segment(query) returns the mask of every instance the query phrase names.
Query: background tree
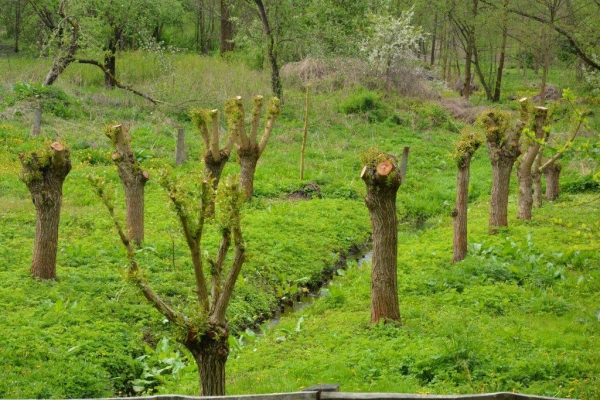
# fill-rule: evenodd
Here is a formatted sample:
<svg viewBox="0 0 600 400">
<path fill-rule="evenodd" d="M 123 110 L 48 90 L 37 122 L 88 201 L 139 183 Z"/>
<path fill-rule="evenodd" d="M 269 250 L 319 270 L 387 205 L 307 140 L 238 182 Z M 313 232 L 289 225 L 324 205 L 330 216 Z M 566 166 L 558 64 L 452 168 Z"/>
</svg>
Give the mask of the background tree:
<svg viewBox="0 0 600 400">
<path fill-rule="evenodd" d="M 470 167 L 471 159 L 476 150 L 479 148 L 483 141 L 478 133 L 467 128 L 463 130 L 455 151 L 454 158 L 458 168 L 457 177 L 457 191 L 456 204 L 452 214 L 454 221 L 453 246 L 453 262 L 457 262 L 462 260 L 466 257 L 467 251 L 467 232 L 468 228 L 467 221 L 468 197 L 470 174 Z"/>
<path fill-rule="evenodd" d="M 227 52 L 233 51 L 234 47 L 234 24 L 232 19 L 231 10 L 231 0 L 220 0 L 220 51 L 221 55 Z"/>
<path fill-rule="evenodd" d="M 402 175 L 398 166 L 396 156 L 380 153 L 375 148 L 364 156 L 364 166 L 360 177 L 365 183 L 367 192 L 364 200 L 371 216 L 373 252 L 372 259 L 371 298 L 371 323 L 377 323 L 382 320 L 386 322 L 396 321 L 400 324 L 401 318 L 399 307 L 397 283 L 397 231 L 396 196 L 402 180 Z"/>
<path fill-rule="evenodd" d="M 279 64 L 276 43 L 276 32 L 271 25 L 269 18 L 269 11 L 265 6 L 262 0 L 253 0 L 255 2 L 263 29 L 263 32 L 267 42 L 267 52 L 269 63 L 271 67 L 271 82 L 273 94 L 281 100 L 283 97 L 283 89 L 280 77 Z"/>
<path fill-rule="evenodd" d="M 263 135 L 258 143 L 258 136 L 259 122 L 264 100 L 262 96 L 255 96 L 252 101 L 251 127 L 249 136 L 247 133 L 244 120 L 245 113 L 241 97 L 239 96 L 228 101 L 225 105 L 225 112 L 227 115 L 230 133 L 230 137 L 235 137 L 238 144 L 237 150 L 241 169 L 240 174 L 240 181 L 247 200 L 251 199 L 253 193 L 254 181 L 254 176 L 258 160 L 263 153 L 266 147 L 275 123 L 276 119 L 280 113 L 280 102 L 278 98 L 274 97 L 270 99 L 267 107 L 265 119 L 266 123 Z"/>
<path fill-rule="evenodd" d="M 54 142 L 44 149 L 27 154 L 21 153 L 20 157 L 22 168 L 22 174 L 21 178 L 30 191 L 36 211 L 36 223 L 33 259 L 30 272 L 33 277 L 40 279 L 56 279 L 56 263 L 59 223 L 62 200 L 62 189 L 63 183 L 71 168 L 69 152 L 64 145 L 58 142 Z"/>
</svg>

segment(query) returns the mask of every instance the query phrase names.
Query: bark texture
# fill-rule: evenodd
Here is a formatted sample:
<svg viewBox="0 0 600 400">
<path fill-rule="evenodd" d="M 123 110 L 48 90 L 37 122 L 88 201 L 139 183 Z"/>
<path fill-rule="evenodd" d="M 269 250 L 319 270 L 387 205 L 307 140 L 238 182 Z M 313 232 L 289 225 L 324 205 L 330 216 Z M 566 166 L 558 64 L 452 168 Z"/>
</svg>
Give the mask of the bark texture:
<svg viewBox="0 0 600 400">
<path fill-rule="evenodd" d="M 276 119 L 280 112 L 280 100 L 276 97 L 271 98 L 267 107 L 266 117 L 267 121 L 263 134 L 259 141 L 258 134 L 260 115 L 264 101 L 262 96 L 254 96 L 250 125 L 250 133 L 247 132 L 244 122 L 245 113 L 241 97 L 239 96 L 228 101 L 225 106 L 225 111 L 228 117 L 228 121 L 231 137 L 235 137 L 238 144 L 237 149 L 241 167 L 240 176 L 240 181 L 242 189 L 246 195 L 246 199 L 250 200 L 253 194 L 254 176 L 258 161 L 265 149 L 273 129 Z"/>
<path fill-rule="evenodd" d="M 561 164 L 555 162 L 551 165 L 544 171 L 546 183 L 546 187 L 545 198 L 550 201 L 553 201 L 558 199 L 560 191 L 559 179 L 561 170 L 562 168 Z"/>
<path fill-rule="evenodd" d="M 401 184 L 401 177 L 396 158 L 391 155 L 382 154 L 377 156 L 364 167 L 360 177 L 366 184 L 367 193 L 365 197 L 365 202 L 370 214 L 373 246 L 371 292 L 371 323 L 394 321 L 402 322 L 399 307 L 397 283 L 397 231 L 396 198 L 397 192 Z"/>
<path fill-rule="evenodd" d="M 146 183 L 149 179 L 149 175 L 147 171 L 142 170 L 138 163 L 130 143 L 131 139 L 127 131 L 120 125 L 106 128 L 106 134 L 110 139 L 115 149 L 112 159 L 117 167 L 120 178 L 124 188 L 126 205 L 126 224 L 128 237 L 132 240 L 139 246 L 143 243 L 144 237 L 144 188 Z"/>
<path fill-rule="evenodd" d="M 486 132 L 486 143 L 492 167 L 492 183 L 490 205 L 489 232 L 495 233 L 498 227 L 508 227 L 508 207 L 509 187 L 512 168 L 517 158 L 520 154 L 519 143 L 519 138 L 524 124 L 520 121 L 514 128 L 510 123 L 510 114 L 498 111 L 493 111 L 482 114 L 479 119 L 479 123 L 483 126 Z"/>
<path fill-rule="evenodd" d="M 457 195 L 455 208 L 452 214 L 454 221 L 453 244 L 453 262 L 463 261 L 467 254 L 467 228 L 468 192 L 470 176 L 470 165 L 473 154 L 480 147 L 482 140 L 476 133 L 465 131 L 462 136 L 456 148 L 455 159 L 458 167 L 457 178 Z"/>
<path fill-rule="evenodd" d="M 71 169 L 71 163 L 68 150 L 67 151 L 61 143 L 55 142 L 50 145 L 50 149 L 32 153 L 27 155 L 23 153 L 19 155 L 22 166 L 22 179 L 30 191 L 36 211 L 36 223 L 33 259 L 30 272 L 33 277 L 40 279 L 56 279 L 56 261 L 60 213 L 62 202 L 62 188 L 64 180 Z"/>
<path fill-rule="evenodd" d="M 545 128 L 547 124 L 547 117 L 548 109 L 544 107 L 536 107 L 534 115 L 534 122 L 533 131 L 536 138 L 523 140 L 523 155 L 519 164 L 517 171 L 519 182 L 518 212 L 517 219 L 529 220 L 532 218 L 533 198 L 533 177 L 532 168 L 540 149 L 541 142 L 545 137 Z"/>
<path fill-rule="evenodd" d="M 229 334 L 226 324 L 222 324 L 224 325 L 211 327 L 201 335 L 197 337 L 193 329 L 184 343 L 186 347 L 193 355 L 198 367 L 201 392 L 203 396 L 224 396 L 226 379 L 225 367 L 229 352 L 229 347 L 228 340 Z"/>
</svg>

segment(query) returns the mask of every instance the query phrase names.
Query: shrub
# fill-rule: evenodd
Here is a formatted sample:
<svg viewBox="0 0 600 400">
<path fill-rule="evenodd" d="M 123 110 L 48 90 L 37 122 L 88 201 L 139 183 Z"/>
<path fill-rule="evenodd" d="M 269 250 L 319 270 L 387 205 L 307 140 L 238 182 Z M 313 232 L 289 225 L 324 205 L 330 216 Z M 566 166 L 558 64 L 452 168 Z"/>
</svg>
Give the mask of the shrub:
<svg viewBox="0 0 600 400">
<path fill-rule="evenodd" d="M 392 115 L 391 109 L 381 100 L 380 95 L 375 92 L 366 90 L 360 90 L 347 97 L 339 106 L 339 111 L 346 115 L 351 115 L 353 114 L 363 116 L 369 122 L 382 122 Z"/>
</svg>

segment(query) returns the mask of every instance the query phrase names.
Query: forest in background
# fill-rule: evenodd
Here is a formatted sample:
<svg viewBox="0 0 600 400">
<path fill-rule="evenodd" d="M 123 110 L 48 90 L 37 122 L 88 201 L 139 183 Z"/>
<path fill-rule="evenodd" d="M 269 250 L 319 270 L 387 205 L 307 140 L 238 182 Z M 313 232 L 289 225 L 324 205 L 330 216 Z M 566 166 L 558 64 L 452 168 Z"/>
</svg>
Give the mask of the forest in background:
<svg viewBox="0 0 600 400">
<path fill-rule="evenodd" d="M 0 367 L 6 377 L 0 384 L 0 398 L 82 398 L 164 393 L 199 394 L 198 375 L 193 356 L 183 347 L 180 329 L 145 302 L 128 273 L 130 266 L 111 217 L 86 177 L 102 177 L 118 205 L 125 201 L 104 127 L 122 123 L 130 132 L 135 159 L 150 176 L 145 196 L 146 238 L 135 256 L 146 282 L 179 312 L 193 308 L 194 278 L 185 238 L 161 181 L 166 168 L 191 194 L 205 165 L 206 143 L 189 115 L 190 108 L 202 107 L 226 114 L 225 101 L 239 95 L 249 112 L 252 96 L 279 94 L 284 101 L 272 137 L 257 167 L 253 197 L 242 208 L 247 257 L 227 312 L 230 334 L 227 394 L 296 391 L 316 383 L 340 383 L 343 390 L 421 393 L 471 393 L 513 391 L 560 397 L 598 398 L 599 209 L 598 205 L 599 113 L 597 1 L 342 2 L 326 1 L 150 2 L 36 1 L 0 1 L 2 19 L 0 69 L 0 170 L 2 303 Z M 468 198 L 469 242 L 466 260 L 452 264 L 452 225 L 460 132 L 481 130 L 475 120 L 485 112 L 506 112 L 516 122 L 523 97 L 548 108 L 550 139 L 543 143 L 547 159 L 561 152 L 560 196 L 534 209 L 531 221 L 520 218 L 517 175 L 513 171 L 508 204 L 508 226 L 488 234 L 491 176 L 490 159 L 483 145 L 473 156 Z M 403 324 L 369 324 L 370 263 L 358 265 L 350 255 L 367 243 L 371 232 L 360 174 L 365 152 L 374 147 L 399 156 L 405 146 L 411 147 L 407 176 L 398 193 L 398 291 Z M 29 276 L 36 216 L 23 176 L 22 157 L 56 140 L 68 146 L 73 167 L 65 182 L 57 261 L 57 281 L 37 282 Z M 282 318 L 277 326 L 265 323 L 279 307 L 318 287 L 330 274 L 335 277 L 310 307 Z M 215 255 L 220 228 L 211 225 L 204 237 L 207 258 Z M 185 131 L 187 162 L 176 161 L 177 137 Z M 223 175 L 239 174 L 239 153 L 233 152 Z M 116 219 L 125 221 L 125 210 L 116 207 Z M 223 115 L 219 130 L 226 132 L 228 123 Z"/>
</svg>

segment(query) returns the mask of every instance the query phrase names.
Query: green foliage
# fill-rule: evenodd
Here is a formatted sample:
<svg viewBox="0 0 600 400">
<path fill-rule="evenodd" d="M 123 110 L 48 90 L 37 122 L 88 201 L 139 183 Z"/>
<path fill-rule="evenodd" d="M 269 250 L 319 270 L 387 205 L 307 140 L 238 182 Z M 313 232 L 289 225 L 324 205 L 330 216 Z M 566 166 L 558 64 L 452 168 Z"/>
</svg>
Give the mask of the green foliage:
<svg viewBox="0 0 600 400">
<path fill-rule="evenodd" d="M 455 123 L 438 105 L 379 95 L 391 109 L 384 120 L 397 117 L 403 123 L 366 123 L 365 118 L 348 118 L 336 111 L 348 94 L 343 91 L 315 95 L 310 114 L 307 178 L 321 187 L 322 198 L 305 201 L 287 200 L 287 195 L 300 187 L 293 159 L 299 159 L 304 93 L 289 90 L 272 137 L 274 145 L 265 152 L 255 180 L 257 197 L 243 207 L 247 259 L 228 311 L 233 351 L 228 365 L 228 393 L 295 391 L 318 382 L 339 382 L 345 391 L 468 393 L 513 390 L 550 396 L 598 398 L 598 299 L 600 276 L 597 266 L 600 226 L 590 218 L 598 209 L 596 193 L 570 193 L 536 211 L 533 222 L 511 221 L 509 230 L 497 236 L 487 236 L 490 176 L 487 152 L 476 152 L 473 158 L 469 210 L 471 253 L 463 262 L 451 265 L 451 206 L 454 202 L 456 167 L 452 156 L 457 139 Z M 197 303 L 188 249 L 160 180 L 161 170 L 174 163 L 175 124 L 182 124 L 189 133 L 194 129 L 184 112 L 155 107 L 123 91 L 100 91 L 101 74 L 74 64 L 55 86 L 80 102 L 85 113 L 66 122 L 52 114 L 44 115 L 47 138 L 57 136 L 72 144 L 73 171 L 64 186 L 58 257 L 59 282 L 32 282 L 28 274 L 35 226 L 34 211 L 26 188 L 18 179 L 21 168 L 18 153 L 34 151 L 45 138 L 29 138 L 29 118 L 16 107 L 2 110 L 0 125 L 0 274 L 2 280 L 0 326 L 0 398 L 82 398 L 136 395 L 134 381 L 153 393 L 198 394 L 196 368 L 186 366 L 173 378 L 173 369 L 192 364 L 190 356 L 172 343 L 183 334 L 144 301 L 138 292 L 123 282 L 123 250 L 110 219 L 84 177 L 93 174 L 114 203 L 122 203 L 123 195 L 101 127 L 113 120 L 132 126 L 131 135 L 147 168 L 151 177 L 146 187 L 146 248 L 135 254 L 149 282 L 168 303 L 193 308 Z M 364 185 L 358 177 L 363 151 L 376 147 L 382 152 L 398 154 L 404 146 L 411 146 L 407 178 L 398 192 L 399 242 L 398 282 L 404 326 L 369 325 L 370 266 L 350 261 L 312 306 L 282 319 L 278 326 L 262 325 L 263 336 L 246 328 L 268 318 L 278 306 L 281 295 L 290 297 L 323 281 L 346 250 L 366 242 L 370 234 L 368 214 L 363 203 Z M 169 55 L 173 68 L 169 73 L 155 67 L 153 58 L 138 52 L 123 52 L 118 60 L 124 79 L 174 104 L 200 98 L 194 105 L 206 108 L 239 94 L 245 99 L 268 90 L 268 75 L 222 59 L 183 54 Z M 171 169 L 170 181 L 183 196 L 200 187 L 202 142 L 198 135 L 187 135 L 189 162 Z M 15 81 L 43 79 L 50 60 L 15 59 L 2 71 L 3 93 L 15 95 L 10 86 Z M 594 176 L 595 138 L 590 137 L 586 152 L 578 141 L 564 168 L 562 188 L 579 179 L 573 163 L 589 156 L 589 175 Z M 220 238 L 218 228 L 211 226 L 202 238 L 211 258 Z M 235 174 L 239 167 L 229 162 L 224 173 Z M 199 327 L 207 316 L 192 316 Z M 195 199 L 185 206 L 197 211 L 198 203 Z M 116 216 L 124 221 L 124 212 L 116 208 Z M 161 338 L 170 338 L 163 352 Z M 519 86 L 518 93 L 535 90 Z M 515 215 L 513 196 L 509 215 Z"/>
<path fill-rule="evenodd" d="M 41 107 L 44 112 L 49 112 L 60 118 L 67 119 L 76 117 L 80 112 L 80 102 L 69 95 L 60 88 L 52 86 L 45 86 L 38 82 L 17 82 L 12 86 L 13 93 L 9 94 L 4 102 L 6 106 L 14 106 L 19 102 L 29 102 L 38 101 Z"/>
<path fill-rule="evenodd" d="M 346 115 L 357 115 L 364 118 L 369 122 L 382 122 L 391 116 L 392 116 L 392 109 L 382 101 L 379 93 L 362 89 L 353 93 L 339 104 L 339 112 L 340 112 Z"/>
<path fill-rule="evenodd" d="M 575 193 L 596 192 L 600 192 L 600 182 L 596 179 L 591 175 L 585 175 L 574 178 L 574 179 L 564 183 L 561 187 L 561 190 L 566 193 Z"/>
<path fill-rule="evenodd" d="M 170 343 L 169 338 L 163 337 L 154 349 L 146 344 L 145 349 L 145 354 L 136 358 L 136 361 L 140 362 L 143 369 L 140 376 L 131 382 L 133 391 L 137 394 L 142 394 L 147 395 L 161 389 L 161 386 L 168 382 L 168 378 L 172 378 L 176 384 L 180 374 L 184 369 L 193 364 L 180 351 L 177 347 Z"/>
</svg>

